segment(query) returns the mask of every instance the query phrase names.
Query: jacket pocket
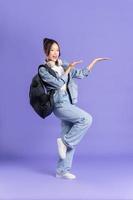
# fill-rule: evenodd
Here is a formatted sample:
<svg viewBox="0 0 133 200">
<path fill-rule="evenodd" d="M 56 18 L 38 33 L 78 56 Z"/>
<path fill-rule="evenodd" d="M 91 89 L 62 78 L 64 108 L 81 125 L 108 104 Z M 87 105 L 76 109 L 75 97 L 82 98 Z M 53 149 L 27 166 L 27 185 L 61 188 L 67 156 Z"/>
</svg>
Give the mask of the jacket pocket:
<svg viewBox="0 0 133 200">
<path fill-rule="evenodd" d="M 54 101 L 54 103 L 62 103 L 68 98 L 67 93 L 67 91 L 59 90 L 58 90 L 54 93 L 53 97 Z"/>
<path fill-rule="evenodd" d="M 76 103 L 77 102 L 78 94 L 78 88 L 77 84 L 73 81 L 71 81 L 71 83 L 69 85 L 69 89 L 70 93 L 73 103 Z"/>
</svg>

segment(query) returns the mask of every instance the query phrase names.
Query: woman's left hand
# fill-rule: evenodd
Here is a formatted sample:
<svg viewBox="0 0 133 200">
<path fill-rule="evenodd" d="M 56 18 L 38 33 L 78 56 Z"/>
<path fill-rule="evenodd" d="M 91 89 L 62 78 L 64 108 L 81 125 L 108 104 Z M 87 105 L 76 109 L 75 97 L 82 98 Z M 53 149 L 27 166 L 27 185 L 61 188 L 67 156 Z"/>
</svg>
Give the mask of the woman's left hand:
<svg viewBox="0 0 133 200">
<path fill-rule="evenodd" d="M 111 60 L 111 58 L 105 57 L 98 57 L 100 58 L 95 58 L 88 66 L 89 71 L 93 68 L 96 63 L 100 61 Z"/>
<path fill-rule="evenodd" d="M 111 58 L 105 57 L 104 58 L 100 57 L 101 58 L 97 58 L 92 61 L 95 62 L 95 63 L 101 61 L 107 60 L 111 60 Z"/>
</svg>

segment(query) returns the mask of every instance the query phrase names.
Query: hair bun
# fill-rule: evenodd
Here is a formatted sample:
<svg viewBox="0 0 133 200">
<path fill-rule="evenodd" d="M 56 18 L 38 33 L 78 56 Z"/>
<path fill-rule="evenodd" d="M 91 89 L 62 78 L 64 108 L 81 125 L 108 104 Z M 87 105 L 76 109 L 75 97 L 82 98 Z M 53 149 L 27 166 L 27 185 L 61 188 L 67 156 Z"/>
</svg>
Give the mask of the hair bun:
<svg viewBox="0 0 133 200">
<path fill-rule="evenodd" d="M 45 43 L 49 41 L 51 39 L 48 38 L 44 38 L 43 41 L 43 43 Z"/>
</svg>

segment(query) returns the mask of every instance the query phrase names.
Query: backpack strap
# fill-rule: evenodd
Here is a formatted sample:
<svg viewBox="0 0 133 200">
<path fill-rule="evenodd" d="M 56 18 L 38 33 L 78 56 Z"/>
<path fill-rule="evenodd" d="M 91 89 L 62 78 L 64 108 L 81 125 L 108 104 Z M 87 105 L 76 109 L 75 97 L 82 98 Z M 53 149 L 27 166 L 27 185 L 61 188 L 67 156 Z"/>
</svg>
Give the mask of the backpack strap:
<svg viewBox="0 0 133 200">
<path fill-rule="evenodd" d="M 42 67 L 46 68 L 50 74 L 54 76 L 55 78 L 56 76 L 56 74 L 54 70 L 50 68 L 47 64 L 41 64 L 40 66 L 39 64 L 38 71 L 38 75 L 39 73 L 39 69 Z M 40 75 L 39 76 L 40 78 Z"/>
<path fill-rule="evenodd" d="M 55 71 L 52 69 L 46 64 L 41 64 L 40 66 L 39 64 L 38 71 L 38 76 L 39 76 L 42 87 L 44 88 L 44 83 L 46 87 L 46 85 L 49 86 L 50 86 L 50 84 L 46 82 L 43 81 L 39 73 L 39 69 L 42 67 L 46 68 L 50 74 L 54 76 L 55 77 L 57 77 Z M 55 89 L 52 89 L 50 90 L 52 94 L 53 93 L 55 92 Z"/>
</svg>

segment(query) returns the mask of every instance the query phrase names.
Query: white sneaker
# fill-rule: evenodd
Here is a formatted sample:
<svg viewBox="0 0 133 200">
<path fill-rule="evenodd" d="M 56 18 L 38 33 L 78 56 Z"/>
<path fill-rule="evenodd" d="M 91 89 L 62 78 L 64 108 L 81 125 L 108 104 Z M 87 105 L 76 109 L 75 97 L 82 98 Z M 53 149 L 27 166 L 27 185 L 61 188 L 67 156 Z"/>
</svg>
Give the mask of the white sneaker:
<svg viewBox="0 0 133 200">
<path fill-rule="evenodd" d="M 63 143 L 61 138 L 57 138 L 58 152 L 61 159 L 65 159 L 66 158 L 66 154 L 67 148 L 65 144 Z"/>
<path fill-rule="evenodd" d="M 76 176 L 75 175 L 68 172 L 62 175 L 60 174 L 56 174 L 57 179 L 58 178 L 69 179 L 71 180 L 76 179 Z"/>
</svg>

